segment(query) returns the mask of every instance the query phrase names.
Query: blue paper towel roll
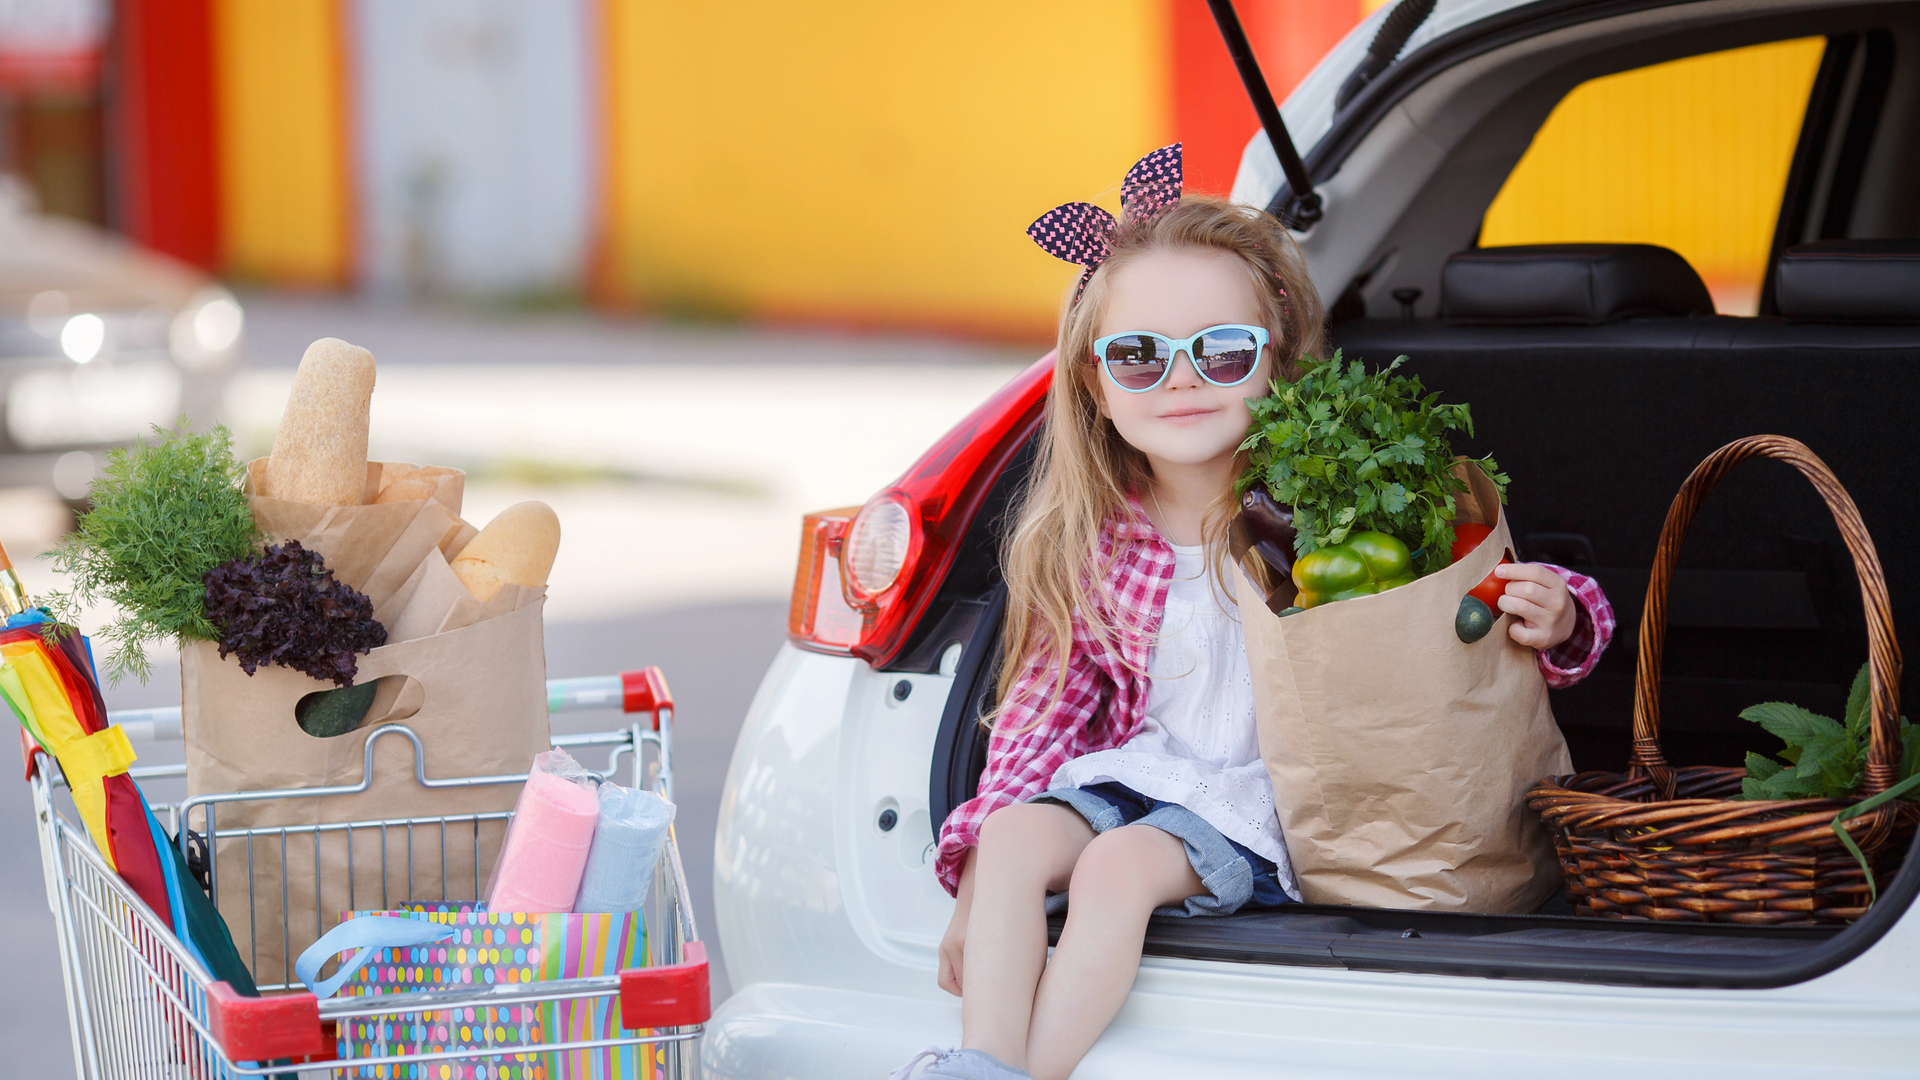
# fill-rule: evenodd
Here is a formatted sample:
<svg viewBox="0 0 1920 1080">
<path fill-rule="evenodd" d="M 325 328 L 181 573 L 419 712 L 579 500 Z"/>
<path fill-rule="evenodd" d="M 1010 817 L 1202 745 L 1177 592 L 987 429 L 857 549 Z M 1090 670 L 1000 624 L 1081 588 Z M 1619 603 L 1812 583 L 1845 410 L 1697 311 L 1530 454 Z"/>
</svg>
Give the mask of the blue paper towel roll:
<svg viewBox="0 0 1920 1080">
<path fill-rule="evenodd" d="M 599 786 L 600 811 L 574 909 L 575 913 L 628 913 L 641 908 L 675 813 L 675 806 L 657 794 L 606 783 Z"/>
</svg>

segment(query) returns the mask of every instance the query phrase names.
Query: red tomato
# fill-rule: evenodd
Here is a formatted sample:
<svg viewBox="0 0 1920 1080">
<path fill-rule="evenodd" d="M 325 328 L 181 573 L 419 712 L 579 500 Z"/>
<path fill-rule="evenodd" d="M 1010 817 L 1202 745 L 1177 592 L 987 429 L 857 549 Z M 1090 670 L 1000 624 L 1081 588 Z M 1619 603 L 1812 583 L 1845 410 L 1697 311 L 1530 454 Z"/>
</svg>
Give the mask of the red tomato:
<svg viewBox="0 0 1920 1080">
<path fill-rule="evenodd" d="M 1483 524 L 1463 523 L 1453 527 L 1456 535 L 1451 548 L 1451 562 L 1457 562 L 1473 551 L 1493 531 L 1491 527 Z"/>
<path fill-rule="evenodd" d="M 1456 563 L 1477 548 L 1493 531 L 1492 527 L 1475 523 L 1461 523 L 1454 527 L 1456 536 L 1451 549 L 1451 560 Z M 1499 613 L 1498 600 L 1505 592 L 1506 581 L 1491 573 L 1467 594 L 1479 598 L 1497 618 Z M 1501 563 L 1508 563 L 1514 560 L 1503 556 Z"/>
<path fill-rule="evenodd" d="M 1497 617 L 1500 612 L 1498 605 L 1499 598 L 1504 595 L 1507 581 L 1497 576 L 1497 572 L 1490 572 L 1481 582 L 1469 591 L 1469 595 L 1479 598 Z M 1503 557 L 1501 563 L 1508 563 L 1513 561 Z"/>
</svg>

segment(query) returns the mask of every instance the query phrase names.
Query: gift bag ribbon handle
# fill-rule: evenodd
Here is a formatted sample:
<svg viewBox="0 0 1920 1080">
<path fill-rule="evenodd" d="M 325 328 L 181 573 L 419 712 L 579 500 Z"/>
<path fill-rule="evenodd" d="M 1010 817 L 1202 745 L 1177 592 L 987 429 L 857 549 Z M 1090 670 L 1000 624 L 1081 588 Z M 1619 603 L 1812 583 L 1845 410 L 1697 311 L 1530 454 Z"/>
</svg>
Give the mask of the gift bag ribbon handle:
<svg viewBox="0 0 1920 1080">
<path fill-rule="evenodd" d="M 339 924 L 303 951 L 294 964 L 295 975 L 320 999 L 329 998 L 382 948 L 405 947 L 447 941 L 455 934 L 454 928 L 407 917 L 375 915 L 352 918 Z M 318 972 L 329 956 L 357 948 L 358 952 L 329 978 L 316 982 Z"/>
</svg>

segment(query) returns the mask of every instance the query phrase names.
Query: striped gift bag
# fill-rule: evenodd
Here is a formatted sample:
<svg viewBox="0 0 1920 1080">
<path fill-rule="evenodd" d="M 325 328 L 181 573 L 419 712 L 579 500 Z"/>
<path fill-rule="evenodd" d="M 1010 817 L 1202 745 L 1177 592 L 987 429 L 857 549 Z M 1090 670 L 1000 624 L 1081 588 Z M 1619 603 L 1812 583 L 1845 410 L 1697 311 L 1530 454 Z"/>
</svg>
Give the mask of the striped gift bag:
<svg viewBox="0 0 1920 1080">
<path fill-rule="evenodd" d="M 448 1080 L 650 1080 L 658 1071 L 657 1050 L 651 1045 L 534 1053 L 486 1053 L 492 1047 L 589 1041 L 634 1036 L 620 1027 L 617 997 L 600 997 L 531 1004 L 408 1012 L 341 1023 L 338 1035 L 341 1058 L 349 1060 L 472 1049 L 477 1056 L 412 1065 L 360 1066 L 348 1075 L 377 1078 L 429 1077 Z M 451 927 L 451 936 L 443 942 L 380 949 L 339 988 L 342 995 L 364 996 L 606 975 L 646 964 L 646 934 L 642 915 L 485 913 L 470 903 L 407 904 L 394 911 L 349 913 L 347 919 L 365 915 L 404 916 Z M 354 954 L 341 953 L 343 964 Z"/>
</svg>

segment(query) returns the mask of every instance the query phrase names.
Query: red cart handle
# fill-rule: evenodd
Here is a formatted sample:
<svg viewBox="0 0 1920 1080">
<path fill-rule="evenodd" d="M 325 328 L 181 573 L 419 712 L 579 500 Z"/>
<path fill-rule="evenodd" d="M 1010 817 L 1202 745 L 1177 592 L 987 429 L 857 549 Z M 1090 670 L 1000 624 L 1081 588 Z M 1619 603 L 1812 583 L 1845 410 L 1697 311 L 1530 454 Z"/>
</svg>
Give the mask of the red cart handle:
<svg viewBox="0 0 1920 1080">
<path fill-rule="evenodd" d="M 229 1061 L 269 1062 L 331 1055 L 337 1049 L 321 1026 L 316 995 L 306 991 L 260 997 L 243 997 L 225 981 L 220 981 L 208 985 L 208 1024 L 211 1035 Z"/>
<path fill-rule="evenodd" d="M 243 997 L 223 980 L 208 985 L 208 1028 L 228 1061 L 264 1062 L 326 1058 L 335 1052 L 334 1038 L 320 1020 L 316 995 L 302 991 L 262 997 Z M 703 1024 L 711 1017 L 709 966 L 704 944 L 696 941 L 685 944 L 685 963 L 621 971 L 619 977 L 622 1026 L 629 1029 L 653 1029 Z"/>
<path fill-rule="evenodd" d="M 653 714 L 653 730 L 659 730 L 659 711 L 664 710 L 671 712 L 673 708 L 673 699 L 663 672 L 658 666 L 651 666 L 640 670 L 622 672 L 619 676 L 623 693 L 622 710 L 627 713 L 648 712 Z"/>
<path fill-rule="evenodd" d="M 622 1026 L 629 1029 L 675 1027 L 705 1023 L 711 1016 L 709 968 L 704 944 L 696 941 L 685 944 L 686 961 L 679 964 L 620 971 L 620 1002 Z"/>
</svg>

